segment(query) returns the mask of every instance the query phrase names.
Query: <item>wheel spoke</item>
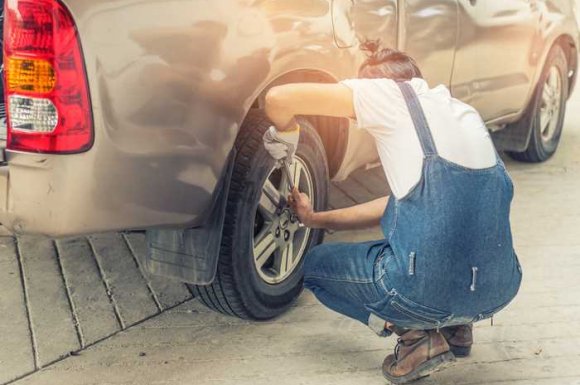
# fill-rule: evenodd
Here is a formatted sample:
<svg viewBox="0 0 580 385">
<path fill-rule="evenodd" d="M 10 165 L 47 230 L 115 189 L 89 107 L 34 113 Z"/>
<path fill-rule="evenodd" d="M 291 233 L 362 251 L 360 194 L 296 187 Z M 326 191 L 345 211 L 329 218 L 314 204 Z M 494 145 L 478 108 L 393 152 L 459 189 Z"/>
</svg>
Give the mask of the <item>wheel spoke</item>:
<svg viewBox="0 0 580 385">
<path fill-rule="evenodd" d="M 292 164 L 292 165 L 289 166 L 290 175 L 289 175 L 285 172 L 283 172 L 283 176 L 282 180 L 280 184 L 280 193 L 285 196 L 286 195 L 290 192 L 290 182 L 289 178 L 291 178 L 293 182 L 294 180 L 293 175 L 294 175 L 297 162 L 297 160 L 294 160 Z"/>
<path fill-rule="evenodd" d="M 548 83 L 544 87 L 542 95 L 543 101 L 543 103 L 548 104 L 550 99 L 551 99 L 551 95 L 552 93 L 551 88 Z"/>
<path fill-rule="evenodd" d="M 543 111 L 540 120 L 540 130 L 543 136 L 544 135 L 545 137 L 546 132 L 548 129 L 551 120 L 549 111 Z"/>
<path fill-rule="evenodd" d="M 269 221 L 270 221 L 275 217 L 276 213 L 277 207 L 268 196 L 264 193 L 263 193 L 260 198 L 258 208 L 261 214 L 263 214 L 265 218 Z"/>
<path fill-rule="evenodd" d="M 553 97 L 554 96 L 554 92 L 556 89 L 558 85 L 558 73 L 556 69 L 554 68 L 552 68 L 550 72 L 550 74 L 548 82 L 549 82 L 552 93 Z"/>
<path fill-rule="evenodd" d="M 256 237 L 254 248 L 254 259 L 255 257 L 257 267 L 261 268 L 268 260 L 277 247 L 274 237 L 268 229 L 265 229 L 261 234 Z"/>
<path fill-rule="evenodd" d="M 296 187 L 299 187 L 301 178 L 301 173 L 302 175 L 303 169 L 301 163 L 298 161 L 294 161 L 291 171 L 292 173 L 293 182 Z"/>
<path fill-rule="evenodd" d="M 278 190 L 269 179 L 267 179 L 262 189 L 263 194 L 264 194 L 269 201 L 276 207 L 280 206 L 281 199 L 281 195 L 279 191 Z"/>
<path fill-rule="evenodd" d="M 559 98 L 561 91 L 561 83 L 559 78 L 556 74 L 554 81 L 554 83 L 552 87 L 553 93 L 553 97 L 554 99 Z"/>
<path fill-rule="evenodd" d="M 293 240 L 291 239 L 283 250 L 281 250 L 280 266 L 279 271 L 281 275 L 285 275 L 292 266 L 293 260 L 294 247 L 293 246 Z"/>
</svg>

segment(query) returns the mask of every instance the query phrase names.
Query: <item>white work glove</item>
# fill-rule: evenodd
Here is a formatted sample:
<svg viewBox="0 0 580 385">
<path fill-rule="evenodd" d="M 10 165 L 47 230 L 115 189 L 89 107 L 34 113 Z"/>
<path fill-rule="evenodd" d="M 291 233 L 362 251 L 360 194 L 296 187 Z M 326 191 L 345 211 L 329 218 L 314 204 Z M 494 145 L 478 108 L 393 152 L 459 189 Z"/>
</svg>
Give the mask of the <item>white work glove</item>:
<svg viewBox="0 0 580 385">
<path fill-rule="evenodd" d="M 300 130 L 298 125 L 295 130 L 282 131 L 278 131 L 274 126 L 270 126 L 268 130 L 264 133 L 263 138 L 264 146 L 269 153 L 277 162 L 277 166 L 280 166 L 283 161 L 285 161 L 291 165 L 298 146 Z"/>
</svg>

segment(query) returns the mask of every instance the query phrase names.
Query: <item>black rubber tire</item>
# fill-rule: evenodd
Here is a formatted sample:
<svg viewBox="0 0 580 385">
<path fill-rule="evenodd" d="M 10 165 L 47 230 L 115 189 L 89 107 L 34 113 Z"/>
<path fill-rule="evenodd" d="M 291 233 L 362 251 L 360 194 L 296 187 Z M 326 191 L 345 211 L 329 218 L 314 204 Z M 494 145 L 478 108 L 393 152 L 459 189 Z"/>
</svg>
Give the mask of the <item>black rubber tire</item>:
<svg viewBox="0 0 580 385">
<path fill-rule="evenodd" d="M 273 160 L 264 149 L 262 136 L 271 124 L 261 110 L 252 110 L 246 118 L 236 142 L 237 154 L 228 196 L 223 236 L 216 278 L 211 285 L 191 285 L 192 292 L 208 307 L 222 313 L 246 319 L 259 320 L 267 320 L 279 315 L 289 308 L 302 291 L 303 281 L 303 259 L 292 275 L 279 284 L 271 285 L 261 279 L 254 264 L 252 246 L 253 229 L 251 224 L 256 212 L 263 184 L 274 164 Z M 306 121 L 301 121 L 301 129 L 300 142 L 297 153 L 307 164 L 312 176 L 315 193 L 313 204 L 315 210 L 326 210 L 329 179 L 327 162 L 323 145 L 315 129 Z M 324 233 L 320 230 L 313 230 L 306 251 L 322 241 Z"/>
<path fill-rule="evenodd" d="M 531 134 L 528 146 L 524 152 L 506 152 L 510 157 L 516 160 L 529 163 L 537 163 L 546 161 L 556 152 L 561 136 L 566 109 L 566 102 L 568 98 L 569 85 L 567 57 L 563 49 L 560 45 L 555 45 L 551 50 L 544 66 L 543 71 L 538 84 L 533 102 L 535 107 L 530 110 L 532 114 Z M 543 89 L 550 70 L 554 65 L 559 70 L 562 81 L 561 102 L 561 107 L 559 112 L 558 121 L 555 131 L 552 137 L 548 142 L 544 142 L 541 137 L 540 110 Z"/>
</svg>

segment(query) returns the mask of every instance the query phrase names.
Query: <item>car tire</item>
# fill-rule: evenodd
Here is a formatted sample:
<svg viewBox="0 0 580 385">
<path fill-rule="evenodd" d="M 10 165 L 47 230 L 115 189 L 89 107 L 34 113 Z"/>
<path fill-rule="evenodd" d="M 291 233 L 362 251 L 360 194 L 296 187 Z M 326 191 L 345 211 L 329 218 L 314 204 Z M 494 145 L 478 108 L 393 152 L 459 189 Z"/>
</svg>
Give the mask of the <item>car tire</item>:
<svg viewBox="0 0 580 385">
<path fill-rule="evenodd" d="M 528 146 L 524 152 L 507 152 L 509 156 L 516 160 L 531 163 L 539 163 L 547 160 L 556 152 L 561 136 L 569 90 L 568 66 L 565 52 L 560 45 L 555 45 L 550 51 L 537 87 L 536 93 L 533 101 L 534 107 L 530 110 L 533 115 L 531 119 L 531 132 Z"/>
<path fill-rule="evenodd" d="M 258 250 L 257 246 L 265 244 L 265 238 L 278 240 L 273 229 L 282 228 L 283 224 L 296 225 L 296 217 L 289 216 L 289 211 L 285 210 L 271 221 L 261 219 L 261 207 L 269 205 L 269 199 L 263 204 L 265 186 L 273 186 L 288 191 L 282 171 L 274 169 L 274 161 L 264 149 L 262 135 L 271 125 L 262 110 L 251 110 L 242 127 L 236 142 L 237 153 L 229 189 L 223 235 L 216 277 L 211 285 L 191 285 L 192 291 L 204 305 L 219 312 L 245 319 L 266 320 L 278 316 L 290 307 L 302 291 L 303 277 L 303 256 L 308 249 L 322 242 L 323 231 L 298 226 L 287 246 L 262 247 Z M 300 142 L 294 164 L 299 184 L 305 183 L 304 191 L 310 189 L 314 210 L 325 210 L 327 203 L 329 177 L 325 151 L 319 135 L 309 122 L 305 120 L 301 122 Z M 293 255 L 303 250 L 296 258 L 286 258 L 287 263 L 282 267 L 282 255 Z M 266 255 L 272 247 L 277 248 L 270 256 Z M 289 247 L 298 241 L 300 248 Z M 262 259 L 254 257 L 260 253 L 266 256 Z M 274 206 L 270 205 L 269 217 Z M 292 259 L 292 271 L 288 268 Z M 264 264 L 264 258 L 270 259 Z M 284 229 L 280 235 L 284 237 Z"/>
</svg>

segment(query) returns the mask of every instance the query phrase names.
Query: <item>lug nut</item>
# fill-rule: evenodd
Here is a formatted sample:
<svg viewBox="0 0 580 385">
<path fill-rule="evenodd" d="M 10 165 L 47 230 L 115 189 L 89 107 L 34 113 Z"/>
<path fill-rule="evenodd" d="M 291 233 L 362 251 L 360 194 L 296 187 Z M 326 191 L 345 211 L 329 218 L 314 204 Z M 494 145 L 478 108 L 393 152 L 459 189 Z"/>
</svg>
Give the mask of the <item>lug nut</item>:
<svg viewBox="0 0 580 385">
<path fill-rule="evenodd" d="M 280 236 L 280 228 L 278 228 L 280 227 L 276 228 L 275 232 L 275 236 L 278 237 Z"/>
<path fill-rule="evenodd" d="M 290 236 L 290 232 L 286 230 L 284 233 L 284 240 L 287 241 L 289 240 Z"/>
</svg>

